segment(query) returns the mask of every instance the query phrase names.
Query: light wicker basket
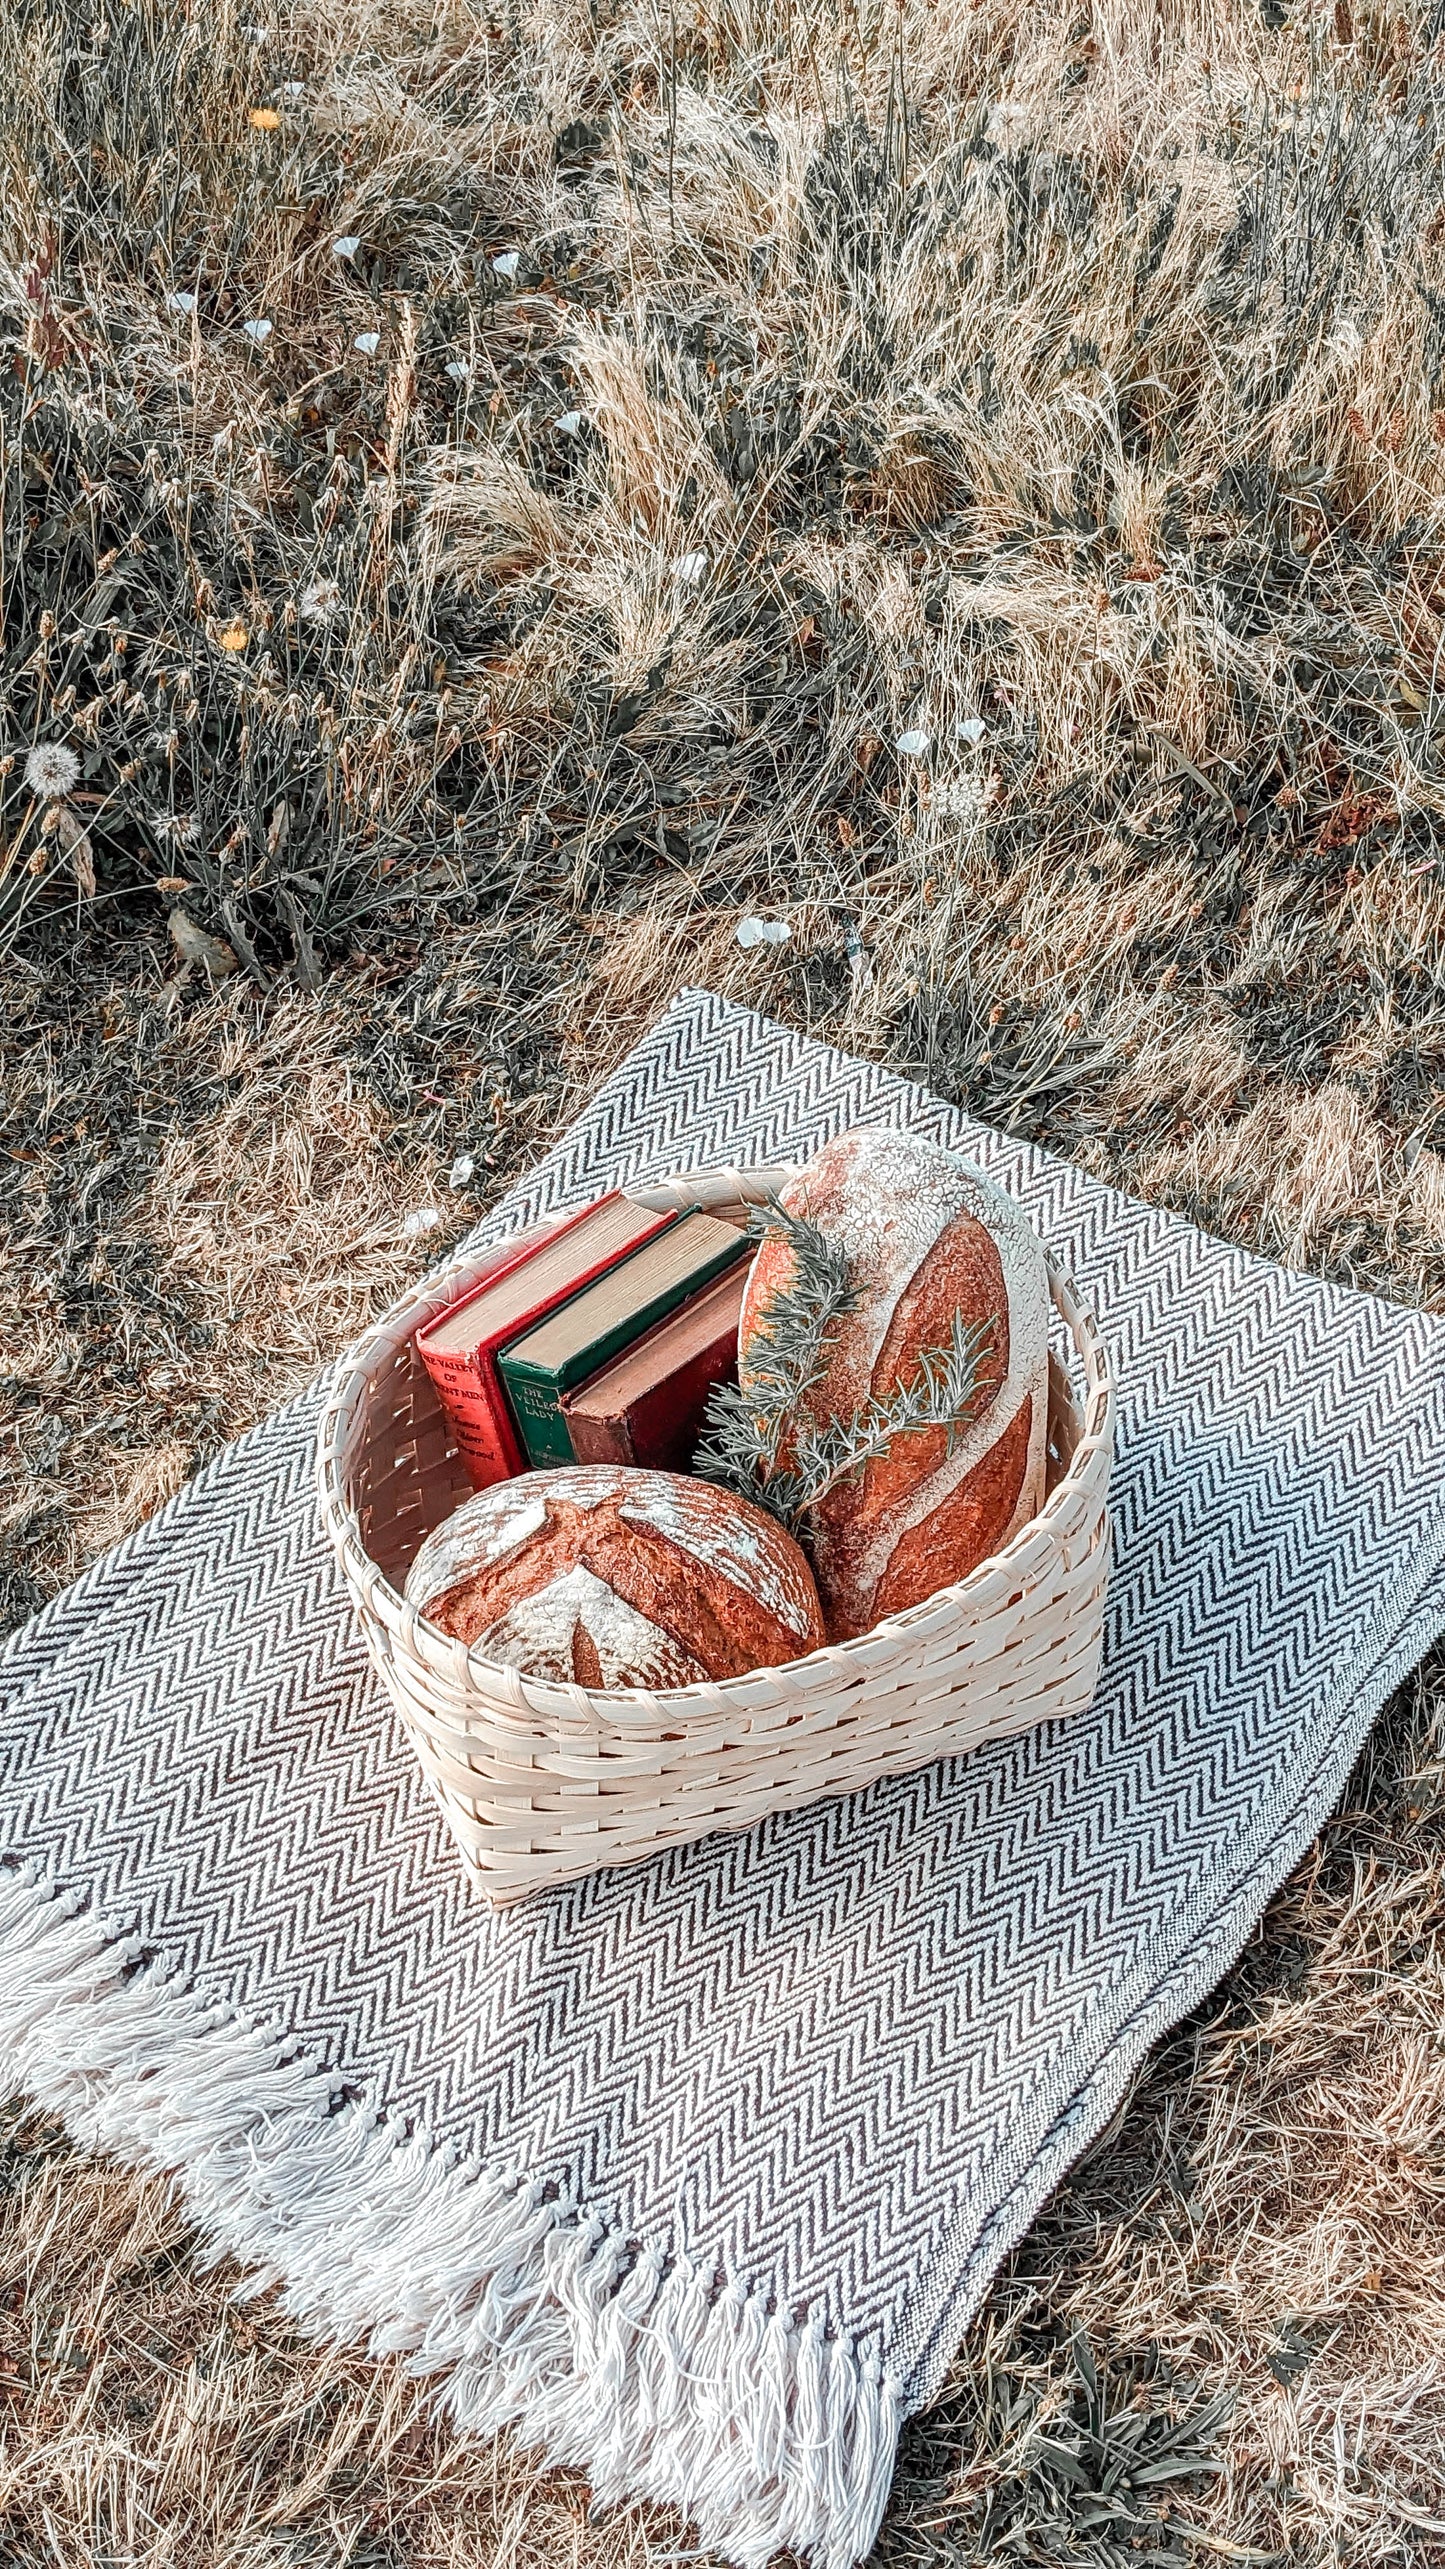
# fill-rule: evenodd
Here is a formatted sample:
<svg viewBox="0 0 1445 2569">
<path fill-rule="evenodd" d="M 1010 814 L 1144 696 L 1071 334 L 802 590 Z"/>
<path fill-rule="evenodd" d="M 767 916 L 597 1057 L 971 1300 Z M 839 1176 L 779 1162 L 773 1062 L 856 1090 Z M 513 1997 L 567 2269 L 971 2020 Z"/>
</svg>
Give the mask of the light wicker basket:
<svg viewBox="0 0 1445 2569">
<path fill-rule="evenodd" d="M 1038 1516 L 964 1580 L 859 1636 L 779 1667 L 665 1691 L 601 1691 L 533 1679 L 489 1663 L 421 1619 L 399 1591 L 421 1541 L 471 1490 L 412 1339 L 419 1326 L 509 1254 L 515 1242 L 454 1261 L 377 1324 L 342 1365 L 319 1437 L 320 1503 L 371 1652 L 478 1888 L 493 1905 L 506 1906 L 545 1886 L 836 1794 L 1086 1708 L 1096 1687 L 1109 1556 L 1107 1501 L 1115 1403 L 1109 1368 L 1093 1319 L 1050 1260 L 1051 1296 L 1084 1388 L 1082 1419 L 1066 1365 L 1051 1356 L 1047 1498 Z M 793 1172 L 773 1169 L 705 1171 L 632 1193 L 645 1205 L 697 1204 L 736 1220 Z"/>
</svg>

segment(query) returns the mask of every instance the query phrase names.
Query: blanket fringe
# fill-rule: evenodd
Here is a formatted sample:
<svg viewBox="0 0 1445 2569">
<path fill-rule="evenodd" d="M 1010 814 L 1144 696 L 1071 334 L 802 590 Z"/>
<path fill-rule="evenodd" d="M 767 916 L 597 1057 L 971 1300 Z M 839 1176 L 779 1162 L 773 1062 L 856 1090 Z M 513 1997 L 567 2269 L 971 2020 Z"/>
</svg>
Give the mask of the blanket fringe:
<svg viewBox="0 0 1445 2569">
<path fill-rule="evenodd" d="M 820 2319 L 778 2311 L 761 2292 L 650 2244 L 630 2242 L 522 2171 L 467 2170 L 343 2095 L 331 2075 L 278 2034 L 241 2023 L 145 1958 L 138 1938 L 107 1936 L 46 1879 L 22 1872 L 0 1876 L 0 2036 L 15 2086 L 62 2116 L 78 2140 L 172 2173 L 213 2252 L 241 2260 L 252 2292 L 276 2286 L 283 2309 L 300 2323 L 438 2375 L 441 2406 L 461 2431 L 516 2430 L 524 2445 L 586 2470 L 600 2501 L 645 2497 L 682 2506 L 705 2541 L 743 2569 L 789 2547 L 828 2569 L 851 2569 L 871 2546 L 886 2500 L 904 2405 L 902 2381 L 882 2368 L 876 2348 L 828 2335 Z"/>
</svg>

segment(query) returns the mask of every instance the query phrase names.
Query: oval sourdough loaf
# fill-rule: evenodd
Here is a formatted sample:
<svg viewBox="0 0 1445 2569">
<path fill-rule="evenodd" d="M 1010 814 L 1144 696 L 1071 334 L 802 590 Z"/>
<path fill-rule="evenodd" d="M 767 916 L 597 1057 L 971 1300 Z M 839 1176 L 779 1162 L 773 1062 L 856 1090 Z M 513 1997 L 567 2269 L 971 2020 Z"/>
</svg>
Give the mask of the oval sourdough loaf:
<svg viewBox="0 0 1445 2569">
<path fill-rule="evenodd" d="M 624 1467 L 576 1466 L 526 1473 L 478 1492 L 427 1537 L 407 1577 L 406 1596 L 429 1620 L 491 1659 L 540 1677 L 606 1690 L 633 1686 L 668 1688 L 787 1661 L 819 1646 L 825 1636 L 817 1592 L 807 1561 L 794 1540 L 758 1506 L 699 1480 Z"/>
<path fill-rule="evenodd" d="M 833 1487 L 814 1515 L 813 1564 L 831 1636 L 848 1637 L 959 1579 L 1001 1546 L 1042 1503 L 1046 1428 L 1049 1297 L 1043 1247 L 1021 1211 L 982 1172 L 950 1153 L 905 1133 L 859 1128 L 826 1145 L 781 1194 L 785 1210 L 808 1218 L 845 1251 L 860 1303 L 837 1326 L 826 1374 L 807 1399 L 811 1416 L 848 1418 L 873 1395 L 885 1395 L 916 1378 L 920 1351 L 948 1344 L 955 1312 L 970 1326 L 989 1321 L 975 1406 L 950 1455 L 945 1429 L 897 1437 L 887 1455 Z M 748 1341 L 766 1327 L 770 1297 L 791 1284 L 795 1259 L 783 1233 L 765 1237 L 750 1277 L 740 1322 L 740 1382 L 746 1390 Z"/>
</svg>

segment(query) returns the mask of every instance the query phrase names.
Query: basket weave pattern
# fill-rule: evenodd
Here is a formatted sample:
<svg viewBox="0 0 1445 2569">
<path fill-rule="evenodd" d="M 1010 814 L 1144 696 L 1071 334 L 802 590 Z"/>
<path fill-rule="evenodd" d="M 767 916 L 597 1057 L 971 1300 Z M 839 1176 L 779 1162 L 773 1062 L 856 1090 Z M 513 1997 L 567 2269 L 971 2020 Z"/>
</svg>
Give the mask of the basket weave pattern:
<svg viewBox="0 0 1445 2569">
<path fill-rule="evenodd" d="M 412 1338 L 420 1326 L 511 1252 L 515 1241 L 457 1259 L 373 1328 L 341 1367 L 319 1440 L 320 1504 L 376 1667 L 400 1715 L 477 1886 L 498 1907 L 551 1884 L 864 1785 L 1088 1707 L 1096 1685 L 1109 1554 L 1107 1499 L 1115 1402 L 1109 1368 L 1093 1319 L 1050 1260 L 1050 1291 L 1084 1386 L 1082 1416 L 1066 1366 L 1051 1356 L 1047 1498 L 1038 1516 L 964 1580 L 863 1634 L 782 1666 L 664 1691 L 601 1692 L 532 1678 L 488 1662 L 423 1621 L 399 1592 L 422 1538 L 472 1491 Z M 644 1204 L 695 1204 L 738 1219 L 791 1171 L 707 1171 L 632 1194 Z"/>
</svg>

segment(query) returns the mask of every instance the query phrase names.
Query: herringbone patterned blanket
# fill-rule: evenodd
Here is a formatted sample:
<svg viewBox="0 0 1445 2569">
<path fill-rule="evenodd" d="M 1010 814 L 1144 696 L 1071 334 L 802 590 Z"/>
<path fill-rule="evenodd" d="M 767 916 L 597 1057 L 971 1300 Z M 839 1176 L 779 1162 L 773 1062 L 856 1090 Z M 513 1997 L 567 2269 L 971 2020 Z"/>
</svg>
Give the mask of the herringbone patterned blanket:
<svg viewBox="0 0 1445 2569">
<path fill-rule="evenodd" d="M 1445 1623 L 1445 1323 L 1279 1270 L 938 1105 L 915 1088 L 698 993 L 682 998 L 485 1232 L 678 1165 L 795 1157 L 854 1120 L 906 1123 L 972 1153 L 1019 1196 L 1097 1309 L 1123 1384 L 1114 1573 L 1102 1691 L 1089 1717 L 491 1915 L 474 1900 L 363 1654 L 311 1498 L 315 1391 L 249 1435 L 15 1638 L 4 1660 L 0 2043 L 8 2070 L 87 2137 L 173 2168 L 208 2233 L 279 2284 L 292 2311 L 436 2367 L 459 2424 L 500 2426 L 590 2469 L 598 2492 L 677 2498 L 730 2559 L 753 2565 L 787 2542 L 840 2569 L 866 2551 L 885 2501 L 899 2420 L 929 2399 L 994 2267 L 1117 2100 L 1146 2047 L 1210 1987 L 1331 1807 L 1373 1713 Z"/>
</svg>

